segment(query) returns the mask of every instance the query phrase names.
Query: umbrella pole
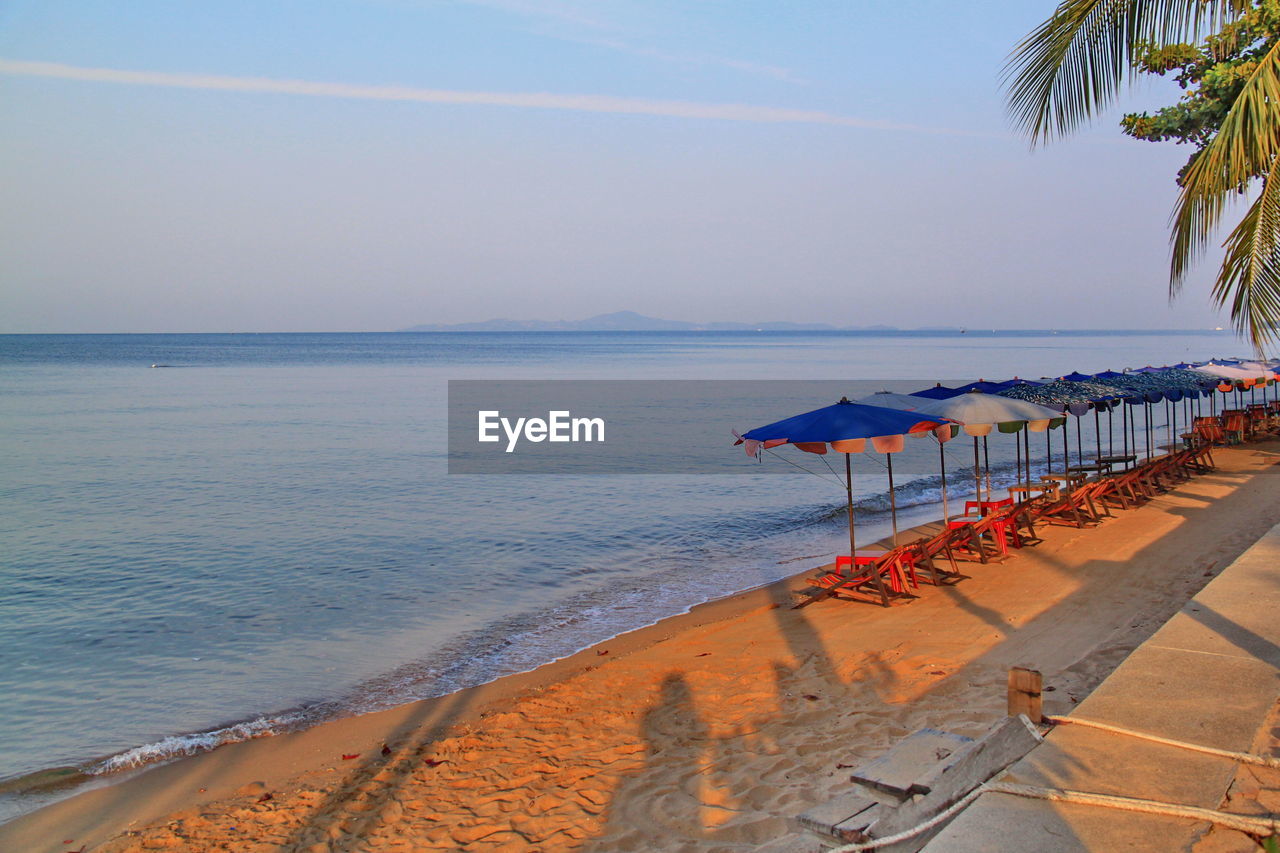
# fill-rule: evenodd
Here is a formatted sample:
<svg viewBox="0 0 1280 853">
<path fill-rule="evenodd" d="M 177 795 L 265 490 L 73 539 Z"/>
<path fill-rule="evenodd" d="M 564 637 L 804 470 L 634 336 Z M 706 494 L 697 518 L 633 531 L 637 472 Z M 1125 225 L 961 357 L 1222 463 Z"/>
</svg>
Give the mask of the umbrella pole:
<svg viewBox="0 0 1280 853">
<path fill-rule="evenodd" d="M 1114 427 L 1113 418 L 1114 406 L 1108 408 L 1108 456 L 1114 456 Z"/>
<path fill-rule="evenodd" d="M 1052 451 L 1051 442 L 1052 428 L 1051 426 L 1045 429 L 1046 441 L 1046 468 L 1045 473 L 1047 475 L 1052 473 Z"/>
<path fill-rule="evenodd" d="M 1136 417 L 1137 411 L 1135 407 L 1130 418 L 1130 444 L 1131 446 L 1130 453 L 1136 457 L 1139 453 L 1139 448 L 1136 435 Z"/>
<path fill-rule="evenodd" d="M 850 570 L 852 576 L 857 574 L 857 556 L 853 500 L 851 455 L 846 452 L 846 475 L 847 509 L 851 555 L 850 553 Z M 882 605 L 888 608 L 889 604 L 888 596 L 878 570 L 873 567 L 871 572 L 874 583 L 880 596 Z"/>
<path fill-rule="evenodd" d="M 893 456 L 891 452 L 886 454 L 889 488 L 889 496 L 891 508 L 892 529 L 893 533 L 892 544 L 896 548 L 898 544 L 898 527 L 896 511 L 896 497 L 894 488 L 894 484 L 892 460 Z"/>
<path fill-rule="evenodd" d="M 1126 402 L 1122 402 L 1122 455 L 1129 456 L 1129 442 L 1128 419 L 1128 413 L 1131 406 Z"/>
<path fill-rule="evenodd" d="M 1151 406 L 1149 402 L 1144 402 L 1144 412 L 1146 440 L 1146 456 L 1149 461 L 1152 457 L 1152 427 Z"/>
<path fill-rule="evenodd" d="M 982 439 L 986 486 L 986 501 L 992 501 L 992 490 L 988 446 L 988 438 L 985 434 Z"/>
<path fill-rule="evenodd" d="M 1022 443 L 1021 436 L 1015 432 L 1016 471 L 1016 481 L 1020 484 L 1023 480 L 1022 449 Z"/>
<path fill-rule="evenodd" d="M 1069 419 L 1064 421 L 1063 428 L 1064 468 L 1063 475 L 1067 474 L 1070 466 L 1069 451 Z"/>
<path fill-rule="evenodd" d="M 979 456 L 978 440 L 977 436 L 973 436 L 974 468 L 975 492 L 975 498 L 978 502 L 982 500 L 982 486 Z"/>
<path fill-rule="evenodd" d="M 944 513 L 944 524 L 949 525 L 948 493 L 946 475 L 945 450 L 945 444 L 939 439 L 940 470 L 941 474 L 942 498 Z"/>
<path fill-rule="evenodd" d="M 1029 444 L 1030 440 L 1030 429 L 1028 424 L 1023 434 L 1023 439 L 1024 453 L 1026 468 L 1026 474 L 1025 485 L 1030 486 L 1031 478 L 1031 463 L 1030 448 Z M 1024 494 L 1024 499 L 1029 497 L 1029 492 Z"/>
<path fill-rule="evenodd" d="M 1082 437 L 1082 416 L 1076 416 L 1077 434 L 1077 465 L 1083 464 Z"/>
<path fill-rule="evenodd" d="M 1095 416 L 1095 442 L 1097 454 L 1097 457 L 1102 457 L 1100 423 L 1100 415 L 1099 411 L 1095 406 L 1094 410 Z"/>
</svg>

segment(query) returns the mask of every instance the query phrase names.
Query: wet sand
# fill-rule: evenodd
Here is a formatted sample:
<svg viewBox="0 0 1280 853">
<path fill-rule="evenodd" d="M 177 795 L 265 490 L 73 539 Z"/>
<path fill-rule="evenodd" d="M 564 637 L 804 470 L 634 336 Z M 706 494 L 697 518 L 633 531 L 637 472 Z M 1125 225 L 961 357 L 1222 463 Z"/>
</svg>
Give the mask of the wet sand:
<svg viewBox="0 0 1280 853">
<path fill-rule="evenodd" d="M 231 746 L 140 774 L 117 785 L 81 794 L 0 827 L 0 849 L 29 851 L 233 850 L 237 851 L 586 850 L 746 850 L 787 832 L 786 817 L 846 789 L 848 773 L 838 766 L 871 757 L 919 727 L 931 726 L 974 736 L 1004 713 L 1006 670 L 1018 664 L 1044 672 L 1048 713 L 1066 712 L 1221 569 L 1280 520 L 1280 442 L 1217 451 L 1218 470 L 1092 529 L 1047 528 L 1044 542 L 998 565 L 962 564 L 970 578 L 953 587 L 921 587 L 919 600 L 889 608 L 829 599 L 797 612 L 787 607 L 799 579 L 718 601 L 529 673 L 432 701 Z"/>
</svg>

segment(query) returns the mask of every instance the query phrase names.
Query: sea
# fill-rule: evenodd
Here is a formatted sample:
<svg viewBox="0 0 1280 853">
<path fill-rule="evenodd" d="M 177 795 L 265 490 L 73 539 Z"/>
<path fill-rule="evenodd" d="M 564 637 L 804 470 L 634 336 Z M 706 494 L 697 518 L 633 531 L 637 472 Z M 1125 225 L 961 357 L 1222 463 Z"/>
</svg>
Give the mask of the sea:
<svg viewBox="0 0 1280 853">
<path fill-rule="evenodd" d="M 838 380 L 854 389 L 952 380 L 1030 378 L 1248 354 L 1227 332 L 998 331 L 926 332 L 775 332 L 6 335 L 0 343 L 0 820 L 145 766 L 232 742 L 444 694 L 532 668 L 718 597 L 766 584 L 828 560 L 847 545 L 843 486 L 821 469 L 793 475 L 458 476 L 446 471 L 446 383 L 461 379 Z M 939 516 L 937 474 L 902 474 L 894 493 L 902 525 Z M 876 539 L 889 531 L 886 484 L 877 476 L 857 478 L 859 535 Z M 1011 478 L 1012 443 L 991 440 L 996 480 Z M 724 423 L 724 454 L 750 466 L 729 432 L 760 425 Z"/>
</svg>

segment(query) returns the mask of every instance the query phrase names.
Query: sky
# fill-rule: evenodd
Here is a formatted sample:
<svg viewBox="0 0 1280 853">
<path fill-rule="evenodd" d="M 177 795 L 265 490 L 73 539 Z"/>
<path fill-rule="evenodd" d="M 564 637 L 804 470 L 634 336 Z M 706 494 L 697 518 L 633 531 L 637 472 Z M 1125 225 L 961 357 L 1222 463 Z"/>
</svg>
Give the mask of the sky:
<svg viewBox="0 0 1280 853">
<path fill-rule="evenodd" d="M 1217 258 L 1210 254 L 1172 305 L 1167 295 L 1168 218 L 1187 147 L 1130 141 L 1117 128 L 1123 110 L 1172 102 L 1178 91 L 1167 80 L 1144 83 L 1096 125 L 1070 139 L 1032 150 L 1008 122 L 998 78 L 1012 46 L 1052 11 L 1053 1 L 735 0 L 218 0 L 0 0 L 0 332 L 375 331 L 494 318 L 575 319 L 621 310 L 680 320 L 1028 328 L 1207 328 L 1229 324 L 1208 298 Z"/>
</svg>

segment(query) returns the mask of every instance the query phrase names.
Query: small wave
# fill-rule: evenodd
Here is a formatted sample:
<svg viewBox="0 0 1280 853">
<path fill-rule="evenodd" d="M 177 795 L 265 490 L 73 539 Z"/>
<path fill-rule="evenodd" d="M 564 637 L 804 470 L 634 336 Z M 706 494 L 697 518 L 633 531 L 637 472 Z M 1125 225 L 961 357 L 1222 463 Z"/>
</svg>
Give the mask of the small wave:
<svg viewBox="0 0 1280 853">
<path fill-rule="evenodd" d="M 894 497 L 898 511 L 911 508 L 941 503 L 943 498 L 942 475 L 929 475 L 895 486 Z M 963 469 L 949 474 L 947 478 L 947 494 L 950 499 L 964 498 L 975 494 L 975 485 L 971 471 Z M 875 515 L 890 513 L 893 507 L 887 490 L 854 500 L 855 512 Z M 1016 463 L 991 465 L 990 475 L 991 487 L 997 489 L 1018 483 L 1020 479 Z M 846 511 L 846 506 L 842 503 L 825 507 L 814 521 L 823 521 L 842 516 Z"/>
<path fill-rule="evenodd" d="M 83 769 L 84 773 L 91 776 L 106 775 L 210 751 L 222 745 L 278 734 L 301 728 L 312 716 L 303 712 L 291 712 L 274 716 L 262 717 L 203 732 L 167 737 L 157 742 L 137 747 L 112 756 Z"/>
<path fill-rule="evenodd" d="M 514 614 L 484 628 L 466 633 L 425 659 L 404 664 L 359 685 L 341 700 L 323 702 L 195 733 L 172 736 L 116 754 L 82 769 L 89 776 L 104 776 L 206 752 L 227 744 L 299 730 L 330 719 L 375 711 L 417 700 L 437 697 L 514 673 L 523 672 L 688 609 L 711 598 L 770 582 L 785 574 L 781 566 L 826 555 L 804 551 L 805 556 L 769 560 L 772 570 L 761 564 L 752 580 L 738 574 L 739 583 L 713 590 L 689 578 L 686 567 L 659 572 L 639 582 L 579 594 L 545 612 Z M 776 514 L 767 533 L 754 523 L 748 527 L 756 536 L 788 535 L 844 517 L 843 504 L 804 508 Z M 895 489 L 898 510 L 941 503 L 942 477 L 933 475 L 908 481 Z M 876 516 L 890 512 L 889 495 L 883 491 L 855 501 L 857 512 Z M 957 474 L 948 477 L 948 495 L 954 500 L 974 494 L 973 478 Z M 991 467 L 992 487 L 1001 487 L 1019 480 L 1013 465 Z"/>
</svg>

